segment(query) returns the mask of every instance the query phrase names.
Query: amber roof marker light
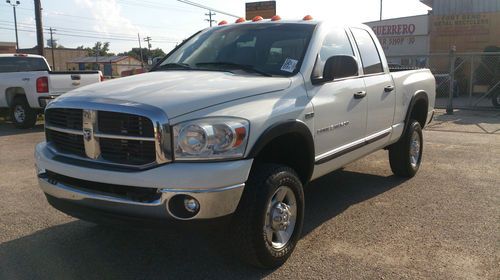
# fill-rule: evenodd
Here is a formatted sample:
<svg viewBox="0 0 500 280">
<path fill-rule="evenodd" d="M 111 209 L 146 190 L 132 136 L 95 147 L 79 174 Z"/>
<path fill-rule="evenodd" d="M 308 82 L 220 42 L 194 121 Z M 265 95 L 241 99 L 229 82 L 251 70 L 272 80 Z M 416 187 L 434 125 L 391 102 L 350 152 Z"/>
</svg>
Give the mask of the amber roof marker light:
<svg viewBox="0 0 500 280">
<path fill-rule="evenodd" d="M 264 19 L 263 18 L 262 16 L 256 16 L 251 20 L 254 22 L 260 21 Z"/>
<path fill-rule="evenodd" d="M 308 15 L 304 16 L 303 20 L 305 21 L 309 20 L 313 20 L 313 17 L 311 15 Z"/>
<path fill-rule="evenodd" d="M 277 21 L 281 20 L 281 17 L 278 15 L 274 15 L 271 19 L 271 21 Z"/>
<path fill-rule="evenodd" d="M 223 20 L 218 23 L 219 27 L 220 25 L 224 25 L 228 24 L 228 22 L 224 20 Z"/>
<path fill-rule="evenodd" d="M 237 23 L 242 23 L 246 21 L 246 19 L 244 18 L 239 18 L 234 22 Z"/>
</svg>

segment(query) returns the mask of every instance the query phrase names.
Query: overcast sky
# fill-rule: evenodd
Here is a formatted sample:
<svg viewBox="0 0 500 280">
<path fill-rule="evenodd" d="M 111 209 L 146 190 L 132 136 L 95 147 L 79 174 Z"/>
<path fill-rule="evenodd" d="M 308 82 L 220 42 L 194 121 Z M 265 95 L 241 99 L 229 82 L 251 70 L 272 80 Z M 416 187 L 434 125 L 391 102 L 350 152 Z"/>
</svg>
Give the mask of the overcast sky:
<svg viewBox="0 0 500 280">
<path fill-rule="evenodd" d="M 151 36 L 153 48 L 159 47 L 167 51 L 175 46 L 175 44 L 195 32 L 208 26 L 205 14 L 208 11 L 173 0 L 42 0 L 44 28 L 54 27 L 56 31 L 54 37 L 62 45 L 66 47 L 75 47 L 80 45 L 91 46 L 97 41 L 110 41 L 111 51 L 118 52 L 124 51 L 138 46 L 137 33 L 142 37 Z M 316 19 L 326 19 L 357 23 L 378 20 L 380 0 L 277 0 L 277 12 L 283 19 L 299 19 L 309 13 Z M 21 0 L 17 12 L 20 48 L 33 47 L 36 43 L 33 0 Z M 414 15 L 425 14 L 429 8 L 416 0 L 383 0 L 384 6 L 384 18 L 391 18 Z M 15 42 L 14 23 L 12 8 L 2 0 L 0 0 L 0 41 L 6 41 Z M 244 16 L 245 10 L 245 2 L 254 2 L 242 0 L 194 0 L 194 1 L 232 14 Z M 232 22 L 236 19 L 219 13 L 213 18 L 218 21 L 225 20 Z M 45 34 L 45 39 L 49 38 L 49 34 Z"/>
</svg>

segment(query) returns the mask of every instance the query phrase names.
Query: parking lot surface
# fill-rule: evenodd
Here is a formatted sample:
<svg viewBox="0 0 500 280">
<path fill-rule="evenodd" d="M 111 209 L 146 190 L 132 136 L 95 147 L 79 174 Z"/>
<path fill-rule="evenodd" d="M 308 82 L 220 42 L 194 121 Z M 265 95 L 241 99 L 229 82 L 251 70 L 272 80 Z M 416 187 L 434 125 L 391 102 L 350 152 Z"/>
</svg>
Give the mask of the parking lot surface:
<svg viewBox="0 0 500 280">
<path fill-rule="evenodd" d="M 306 189 L 306 212 L 304 234 L 293 255 L 285 265 L 275 270 L 261 270 L 246 266 L 231 257 L 222 230 L 202 235 L 193 232 L 178 232 L 170 230 L 132 230 L 108 228 L 77 220 L 55 210 L 49 206 L 36 182 L 33 156 L 34 144 L 44 139 L 42 124 L 31 130 L 18 130 L 8 123 L 0 123 L 0 279 L 189 279 L 193 278 L 244 279 L 250 278 L 295 279 L 500 279 L 500 112 L 458 111 L 451 117 L 440 112 L 425 132 L 424 160 L 418 175 L 409 181 L 392 176 L 386 151 L 379 151 L 346 167 L 312 183 Z"/>
</svg>

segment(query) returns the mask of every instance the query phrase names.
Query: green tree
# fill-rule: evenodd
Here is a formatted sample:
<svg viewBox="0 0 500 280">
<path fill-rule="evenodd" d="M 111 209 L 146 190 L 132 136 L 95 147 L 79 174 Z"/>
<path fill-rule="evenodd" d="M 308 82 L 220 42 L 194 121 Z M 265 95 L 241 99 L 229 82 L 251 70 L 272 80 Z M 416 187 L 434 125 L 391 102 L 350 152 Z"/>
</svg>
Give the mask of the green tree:
<svg viewBox="0 0 500 280">
<path fill-rule="evenodd" d="M 99 41 L 95 43 L 94 47 L 90 48 L 91 47 L 78 46 L 77 49 L 83 49 L 87 51 L 87 55 L 90 56 L 111 56 L 115 55 L 115 54 L 109 51 L 110 42 L 101 42 Z"/>
<path fill-rule="evenodd" d="M 166 55 L 164 51 L 159 48 L 153 49 L 152 48 L 151 53 L 148 48 L 142 48 L 142 61 L 147 62 L 148 58 L 163 57 Z M 120 53 L 117 55 L 123 55 L 127 56 L 127 55 L 135 58 L 139 60 L 141 60 L 141 49 L 139 48 L 132 48 L 131 50 L 126 52 Z"/>
</svg>

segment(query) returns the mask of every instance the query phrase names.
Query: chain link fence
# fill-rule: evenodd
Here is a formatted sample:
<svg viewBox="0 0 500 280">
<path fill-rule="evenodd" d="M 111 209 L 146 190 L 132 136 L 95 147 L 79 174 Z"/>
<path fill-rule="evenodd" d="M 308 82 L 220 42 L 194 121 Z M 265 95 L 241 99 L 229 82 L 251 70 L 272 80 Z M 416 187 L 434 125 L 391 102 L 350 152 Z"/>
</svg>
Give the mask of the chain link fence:
<svg viewBox="0 0 500 280">
<path fill-rule="evenodd" d="M 436 78 L 436 108 L 444 108 L 451 110 L 454 108 L 476 109 L 481 108 L 493 108 L 500 109 L 500 52 L 462 53 L 457 53 L 453 52 L 447 53 L 424 55 L 402 56 L 389 56 L 387 58 L 391 67 L 406 67 L 429 68 Z"/>
</svg>

